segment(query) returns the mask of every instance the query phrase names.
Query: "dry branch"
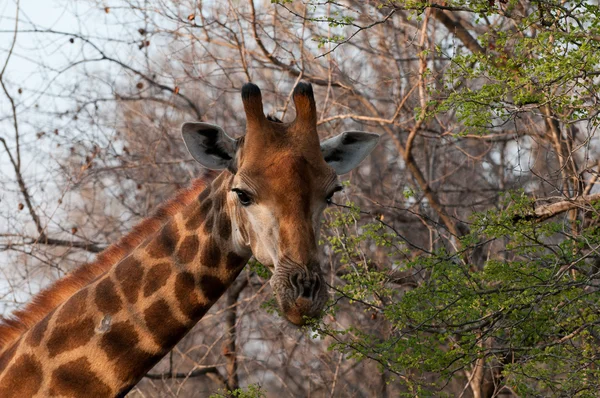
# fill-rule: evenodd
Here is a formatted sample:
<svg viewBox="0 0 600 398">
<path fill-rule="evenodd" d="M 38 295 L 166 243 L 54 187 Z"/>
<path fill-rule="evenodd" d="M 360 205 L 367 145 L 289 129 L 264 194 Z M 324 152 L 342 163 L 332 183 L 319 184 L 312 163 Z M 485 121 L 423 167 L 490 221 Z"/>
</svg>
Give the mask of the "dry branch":
<svg viewBox="0 0 600 398">
<path fill-rule="evenodd" d="M 565 212 L 578 208 L 587 209 L 595 202 L 600 201 L 600 193 L 590 195 L 582 196 L 575 198 L 554 203 L 541 205 L 535 208 L 535 212 L 534 216 L 536 221 L 543 221 Z"/>
</svg>

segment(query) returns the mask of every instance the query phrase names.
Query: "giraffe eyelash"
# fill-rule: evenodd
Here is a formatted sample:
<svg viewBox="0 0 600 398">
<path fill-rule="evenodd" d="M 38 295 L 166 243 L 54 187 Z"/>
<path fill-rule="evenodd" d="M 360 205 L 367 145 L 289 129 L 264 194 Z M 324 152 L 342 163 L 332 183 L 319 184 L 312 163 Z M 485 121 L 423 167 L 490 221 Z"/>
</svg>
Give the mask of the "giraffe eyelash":
<svg viewBox="0 0 600 398">
<path fill-rule="evenodd" d="M 238 197 L 238 199 L 242 205 L 243 206 L 249 206 L 253 201 L 251 196 L 247 192 L 237 188 L 232 188 L 232 192 L 236 193 Z"/>
</svg>

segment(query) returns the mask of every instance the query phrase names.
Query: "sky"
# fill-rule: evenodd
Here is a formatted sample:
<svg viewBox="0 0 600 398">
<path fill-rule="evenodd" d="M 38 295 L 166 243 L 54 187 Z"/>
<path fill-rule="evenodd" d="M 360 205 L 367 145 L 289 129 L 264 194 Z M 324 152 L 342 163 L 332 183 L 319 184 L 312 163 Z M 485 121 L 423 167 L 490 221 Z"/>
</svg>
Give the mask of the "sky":
<svg viewBox="0 0 600 398">
<path fill-rule="evenodd" d="M 47 110 L 66 109 L 71 106 L 70 102 L 52 95 L 54 87 L 63 87 L 61 70 L 80 55 L 80 48 L 69 46 L 69 40 L 67 36 L 54 37 L 32 33 L 26 30 L 47 29 L 72 32 L 83 28 L 77 16 L 94 11 L 87 2 L 78 2 L 33 0 L 21 1 L 19 5 L 19 31 L 12 54 L 7 58 L 13 41 L 16 17 L 17 2 L 13 0 L 0 0 L 0 70 L 6 65 L 3 79 L 17 106 L 22 149 L 22 170 L 26 180 L 37 182 L 32 187 L 32 194 L 39 198 L 44 194 L 54 197 L 56 185 L 48 177 L 57 166 L 51 157 L 59 151 L 42 140 L 36 140 L 36 134 L 43 130 L 60 129 L 65 122 L 48 116 Z M 23 224 L 33 236 L 34 228 L 29 215 L 25 210 L 17 212 L 17 204 L 23 201 L 15 182 L 15 173 L 5 149 L 0 147 L 0 233 L 14 233 L 22 230 Z M 9 266 L 15 263 L 15 257 L 9 257 L 6 252 L 0 252 L 0 314 L 5 313 L 40 288 L 35 282 L 23 282 L 23 273 L 27 272 L 27 267 L 16 268 Z M 14 155 L 15 143 L 11 107 L 8 98 L 0 90 L 0 136 L 6 140 L 10 150 Z M 45 206 L 44 213 L 57 212 L 58 206 L 54 203 L 45 203 L 41 199 L 36 205 Z M 44 193 L 34 191 L 39 186 L 46 188 Z M 15 283 L 21 283 L 18 288 L 14 290 Z M 95 27 L 89 21 L 88 29 Z M 15 292 L 24 293 L 19 297 Z"/>
</svg>

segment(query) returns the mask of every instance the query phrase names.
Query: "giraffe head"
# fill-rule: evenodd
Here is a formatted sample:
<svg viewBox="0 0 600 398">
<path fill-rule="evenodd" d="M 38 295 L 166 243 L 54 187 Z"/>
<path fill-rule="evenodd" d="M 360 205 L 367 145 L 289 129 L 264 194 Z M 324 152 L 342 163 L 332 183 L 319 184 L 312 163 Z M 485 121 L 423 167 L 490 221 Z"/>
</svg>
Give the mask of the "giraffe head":
<svg viewBox="0 0 600 398">
<path fill-rule="evenodd" d="M 232 176 L 227 197 L 227 208 L 232 220 L 232 251 L 251 253 L 262 263 L 270 267 L 273 272 L 271 282 L 277 302 L 288 320 L 297 325 L 303 324 L 306 317 L 315 317 L 320 314 L 328 298 L 321 265 L 318 243 L 321 215 L 335 192 L 342 190 L 338 175 L 345 174 L 358 165 L 374 149 L 379 137 L 374 134 L 353 131 L 344 133 L 320 143 L 317 133 L 317 117 L 312 85 L 300 82 L 294 90 L 293 97 L 297 118 L 289 124 L 265 117 L 260 89 L 256 85 L 249 83 L 242 87 L 242 98 L 247 120 L 246 136 L 236 140 L 229 137 L 220 127 L 206 123 L 185 123 L 182 127 L 183 138 L 190 153 L 200 164 L 212 169 L 228 169 Z"/>
</svg>

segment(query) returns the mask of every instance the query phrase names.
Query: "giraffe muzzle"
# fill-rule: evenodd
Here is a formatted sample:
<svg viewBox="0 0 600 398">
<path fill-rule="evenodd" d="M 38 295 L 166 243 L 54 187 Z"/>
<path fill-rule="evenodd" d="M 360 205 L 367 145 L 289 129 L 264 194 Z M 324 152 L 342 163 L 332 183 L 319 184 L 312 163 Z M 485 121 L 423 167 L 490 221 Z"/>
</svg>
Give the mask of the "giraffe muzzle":
<svg viewBox="0 0 600 398">
<path fill-rule="evenodd" d="M 328 297 L 327 289 L 322 277 L 320 267 L 316 270 L 308 271 L 305 269 L 282 272 L 276 271 L 271 281 L 277 301 L 285 317 L 292 323 L 299 326 L 305 325 L 308 319 L 320 317 Z"/>
<path fill-rule="evenodd" d="M 306 276 L 301 272 L 297 272 L 290 277 L 290 282 L 292 286 L 296 292 L 297 299 L 302 298 L 309 300 L 316 301 L 322 284 L 319 275 L 316 274 L 311 277 Z"/>
</svg>

